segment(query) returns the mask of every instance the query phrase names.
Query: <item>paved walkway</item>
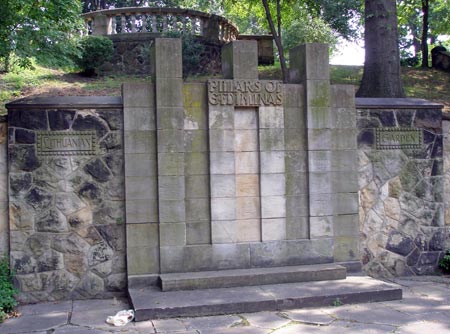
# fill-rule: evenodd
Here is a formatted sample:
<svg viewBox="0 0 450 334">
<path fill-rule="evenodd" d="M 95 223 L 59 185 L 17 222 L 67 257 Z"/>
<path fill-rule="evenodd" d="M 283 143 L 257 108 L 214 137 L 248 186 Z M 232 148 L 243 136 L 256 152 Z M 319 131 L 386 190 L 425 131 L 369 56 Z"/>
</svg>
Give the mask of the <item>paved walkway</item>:
<svg viewBox="0 0 450 334">
<path fill-rule="evenodd" d="M 418 279 L 397 279 L 395 282 L 403 286 L 403 300 L 399 301 L 335 306 L 321 308 L 290 310 L 279 312 L 266 312 L 193 318 L 183 318 L 130 323 L 123 327 L 113 327 L 105 323 L 106 317 L 129 307 L 125 300 L 95 300 L 73 301 L 20 306 L 21 317 L 8 320 L 0 326 L 0 333 L 69 334 L 90 334 L 113 333 L 144 334 L 151 333 L 210 334 L 232 334 L 236 333 L 249 334 L 269 333 L 274 334 L 318 334 L 322 333 L 339 334 L 383 334 L 387 333 L 410 334 L 450 334 L 450 278 L 427 277 Z"/>
</svg>

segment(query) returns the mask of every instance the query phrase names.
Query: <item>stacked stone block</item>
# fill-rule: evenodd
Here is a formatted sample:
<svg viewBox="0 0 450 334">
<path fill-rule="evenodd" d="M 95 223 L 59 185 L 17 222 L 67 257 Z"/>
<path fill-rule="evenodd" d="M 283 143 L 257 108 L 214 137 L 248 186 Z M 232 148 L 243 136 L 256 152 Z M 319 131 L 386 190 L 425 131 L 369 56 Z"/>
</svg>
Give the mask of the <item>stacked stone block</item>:
<svg viewBox="0 0 450 334">
<path fill-rule="evenodd" d="M 155 275 L 159 273 L 159 225 L 157 180 L 156 131 L 155 97 L 153 89 L 154 85 L 146 83 L 125 83 L 123 87 L 124 129 L 125 161 L 126 224 L 127 246 L 127 266 L 128 276 Z"/>
<path fill-rule="evenodd" d="M 286 240 L 286 190 L 285 157 L 284 109 L 280 106 L 265 106 L 259 108 L 259 141 L 261 161 L 260 174 L 261 182 L 261 217 L 262 241 Z"/>
<path fill-rule="evenodd" d="M 286 149 L 284 153 L 285 158 L 286 200 L 286 239 L 290 240 L 303 239 L 309 239 L 309 230 L 310 226 L 309 222 L 308 163 L 307 138 L 306 131 L 306 114 L 303 112 L 304 108 L 304 86 L 300 84 L 285 84 L 284 121 L 285 145 Z"/>
<path fill-rule="evenodd" d="M 327 46 L 323 44 L 305 44 L 290 51 L 292 66 L 290 73 L 292 82 L 302 82 L 305 90 L 305 108 L 307 128 L 309 209 L 309 235 L 310 239 L 334 238 L 334 259 L 341 262 L 358 260 L 359 246 L 357 231 L 357 226 L 353 223 L 357 221 L 358 207 L 356 161 L 356 137 L 353 86 L 330 86 Z M 342 232 L 347 226 L 351 226 L 351 231 Z"/>
<path fill-rule="evenodd" d="M 236 189 L 236 171 L 235 167 L 236 155 L 234 148 L 234 144 L 235 130 L 234 132 L 235 121 L 234 106 L 219 106 L 216 108 L 209 108 L 209 132 L 210 152 L 209 156 L 210 162 L 211 218 L 212 244 L 232 243 L 236 243 L 237 239 L 236 206 L 237 206 Z"/>
<path fill-rule="evenodd" d="M 358 197 L 358 166 L 356 117 L 354 93 L 354 86 L 333 85 L 331 88 L 331 106 L 333 111 L 331 121 L 335 129 L 335 135 L 333 139 L 335 143 L 334 150 L 331 155 L 330 174 L 330 178 L 332 182 L 332 188 L 335 194 L 336 198 L 334 202 L 335 208 L 335 214 L 333 218 L 333 234 L 335 241 L 334 257 L 336 261 L 360 261 L 360 245 Z"/>
<path fill-rule="evenodd" d="M 156 104 L 157 116 L 156 122 L 157 128 L 158 180 L 159 208 L 160 245 L 162 250 L 174 247 L 184 247 L 186 243 L 186 213 L 185 190 L 185 144 L 182 71 L 181 56 L 181 40 L 175 39 L 156 39 L 153 51 L 155 63 Z M 161 254 L 161 270 L 165 272 L 165 250 Z"/>
<path fill-rule="evenodd" d="M 185 157 L 184 165 L 185 171 L 184 183 L 186 204 L 185 208 L 186 212 L 186 245 L 192 245 L 211 244 L 210 206 L 209 173 L 208 122 L 206 95 L 206 91 L 203 84 L 191 83 L 193 84 L 185 84 L 183 88 L 184 110 L 184 123 Z"/>
</svg>

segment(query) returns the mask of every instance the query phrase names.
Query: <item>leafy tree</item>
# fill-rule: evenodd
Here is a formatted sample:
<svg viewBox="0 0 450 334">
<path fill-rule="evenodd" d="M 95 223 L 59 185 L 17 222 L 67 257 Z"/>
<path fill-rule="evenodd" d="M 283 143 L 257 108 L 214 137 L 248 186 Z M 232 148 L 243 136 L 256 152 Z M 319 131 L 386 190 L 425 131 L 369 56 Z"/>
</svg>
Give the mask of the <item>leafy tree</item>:
<svg viewBox="0 0 450 334">
<path fill-rule="evenodd" d="M 118 0 L 82 0 L 83 13 L 99 10 L 107 9 L 112 8 L 135 7 L 177 7 L 184 1 L 172 0 Z M 207 2 L 204 0 L 198 1 L 190 1 L 193 2 Z"/>
<path fill-rule="evenodd" d="M 425 0 L 411 0 L 407 1 L 403 0 L 398 2 L 398 18 L 400 38 L 400 46 L 404 54 L 408 54 L 408 49 L 413 48 L 413 57 L 418 58 L 420 54 L 422 67 L 428 67 L 429 63 L 429 49 L 430 43 L 435 44 L 439 35 L 447 35 L 450 30 L 450 23 L 448 19 L 450 12 L 447 0 L 437 0 L 433 1 Z"/>
<path fill-rule="evenodd" d="M 309 0 L 298 1 L 294 0 L 247 0 L 243 1 L 231 0 L 224 0 L 224 14 L 237 24 L 241 33 L 262 33 L 268 29 L 273 36 L 276 44 L 285 82 L 287 78 L 287 72 L 284 57 L 284 49 L 293 45 L 294 41 L 303 42 L 326 42 L 331 43 L 335 42 L 337 33 L 348 40 L 357 36 L 357 27 L 351 19 L 358 16 L 361 9 L 360 0 L 340 0 L 336 1 L 326 0 L 313 1 Z M 321 29 L 320 33 L 310 27 Z M 284 43 L 290 43 L 287 47 Z"/>
<path fill-rule="evenodd" d="M 5 70 L 9 71 L 14 64 L 24 67 L 31 66 L 30 58 L 35 57 L 37 61 L 49 65 L 58 65 L 65 62 L 70 62 L 71 56 L 74 51 L 72 40 L 78 29 L 82 27 L 80 16 L 81 9 L 79 1 L 65 0 L 0 0 L 0 8 L 2 8 L 2 15 L 0 15 L 0 59 Z"/>
<path fill-rule="evenodd" d="M 405 96 L 401 79 L 400 66 L 400 58 L 398 44 L 397 17 L 396 3 L 395 0 L 365 0 L 365 61 L 362 82 L 356 96 L 369 97 L 401 97 Z"/>
</svg>

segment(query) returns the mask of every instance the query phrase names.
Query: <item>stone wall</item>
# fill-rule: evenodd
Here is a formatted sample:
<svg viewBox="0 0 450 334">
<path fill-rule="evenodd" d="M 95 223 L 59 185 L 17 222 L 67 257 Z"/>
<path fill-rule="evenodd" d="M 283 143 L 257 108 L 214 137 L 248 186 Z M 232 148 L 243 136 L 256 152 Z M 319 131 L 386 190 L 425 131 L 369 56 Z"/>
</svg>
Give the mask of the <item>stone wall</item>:
<svg viewBox="0 0 450 334">
<path fill-rule="evenodd" d="M 114 51 L 112 59 L 101 67 L 100 72 L 106 74 L 113 74 L 142 75 L 149 75 L 151 71 L 150 49 L 154 41 L 155 36 L 160 34 L 144 33 L 134 33 L 132 34 L 128 34 L 108 35 L 107 37 L 113 41 Z"/>
<path fill-rule="evenodd" d="M 104 74 L 148 75 L 152 72 L 152 61 L 150 57 L 150 50 L 156 37 L 161 37 L 160 33 L 141 33 L 133 33 L 110 35 L 106 36 L 113 41 L 114 51 L 112 59 L 101 67 L 100 72 Z M 190 69 L 190 73 L 207 73 L 212 75 L 220 73 L 221 67 L 221 47 L 225 44 L 218 41 L 211 41 L 201 37 L 196 38 L 204 45 L 204 52 L 199 63 L 199 68 Z M 247 40 L 257 40 L 258 46 L 258 63 L 261 65 L 273 65 L 274 59 L 273 40 L 272 36 L 262 35 L 255 36 L 251 35 L 243 35 L 238 39 Z"/>
<path fill-rule="evenodd" d="M 436 270 L 438 261 L 446 247 L 447 234 L 444 219 L 443 176 L 443 141 L 441 123 L 441 105 L 421 100 L 405 99 L 357 99 L 357 116 L 359 156 L 360 216 L 362 260 L 364 270 L 371 275 L 378 276 L 433 274 Z"/>
<path fill-rule="evenodd" d="M 0 117 L 0 257 L 4 255 L 6 257 L 9 253 L 9 239 L 8 216 L 8 183 L 7 174 L 8 170 L 7 161 L 7 126 L 6 117 Z"/>
<path fill-rule="evenodd" d="M 18 100 L 7 105 L 8 113 L 10 240 L 10 258 L 21 293 L 19 299 L 26 302 L 63 299 L 105 297 L 124 293 L 126 284 L 125 243 L 122 130 L 123 126 L 122 103 L 120 98 L 80 97 L 59 97 Z"/>
</svg>

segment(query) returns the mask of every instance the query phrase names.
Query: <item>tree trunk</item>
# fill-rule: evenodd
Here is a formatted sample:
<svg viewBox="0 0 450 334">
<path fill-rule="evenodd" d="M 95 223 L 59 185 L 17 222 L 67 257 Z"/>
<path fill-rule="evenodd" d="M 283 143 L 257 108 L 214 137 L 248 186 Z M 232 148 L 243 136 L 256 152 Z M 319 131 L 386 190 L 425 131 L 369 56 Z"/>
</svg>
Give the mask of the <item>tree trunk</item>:
<svg viewBox="0 0 450 334">
<path fill-rule="evenodd" d="M 401 79 L 399 50 L 398 45 L 397 14 L 395 0 L 365 0 L 365 59 L 363 77 L 357 96 L 364 97 L 404 97 L 405 95 Z"/>
<path fill-rule="evenodd" d="M 429 0 L 422 0 L 423 23 L 422 30 L 422 40 L 421 44 L 422 54 L 422 67 L 427 68 L 429 67 L 429 63 L 428 59 L 429 55 L 428 46 L 428 41 L 429 19 Z"/>
<path fill-rule="evenodd" d="M 283 82 L 287 83 L 289 79 L 289 73 L 287 68 L 286 61 L 284 54 L 284 51 L 281 40 L 281 19 L 280 0 L 277 0 L 277 13 L 278 25 L 279 29 L 277 30 L 274 24 L 267 0 L 261 0 L 264 7 L 266 15 L 272 35 L 275 41 L 279 55 L 280 64 L 282 70 Z"/>
<path fill-rule="evenodd" d="M 419 54 L 421 50 L 421 42 L 419 36 L 419 32 L 420 28 L 416 25 L 413 23 L 411 23 L 410 26 L 411 34 L 413 38 L 414 57 L 417 57 Z"/>
</svg>

